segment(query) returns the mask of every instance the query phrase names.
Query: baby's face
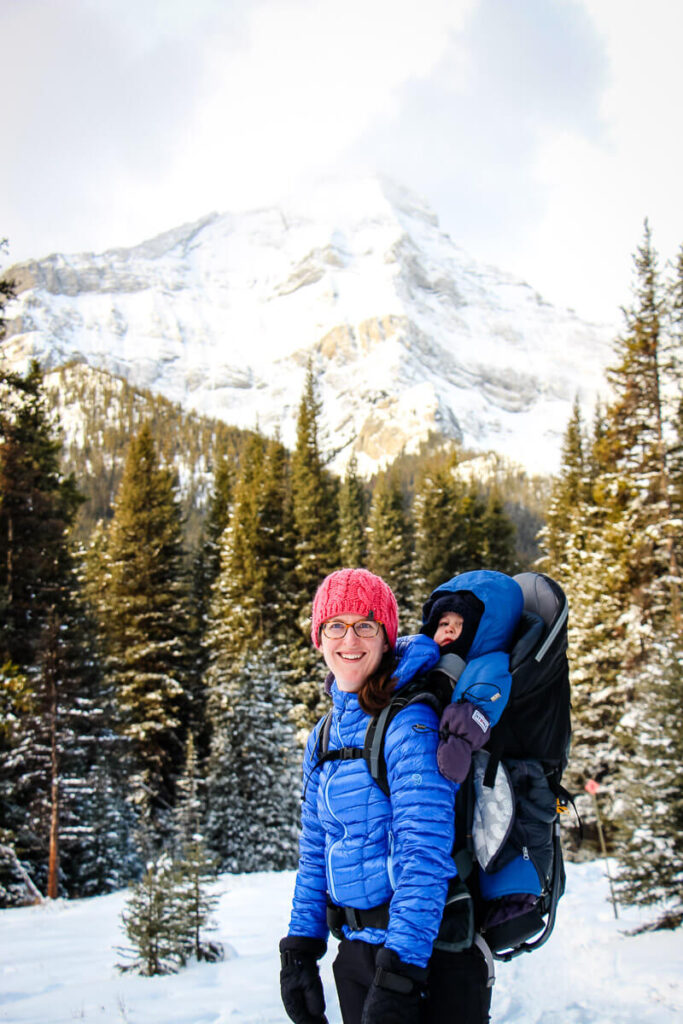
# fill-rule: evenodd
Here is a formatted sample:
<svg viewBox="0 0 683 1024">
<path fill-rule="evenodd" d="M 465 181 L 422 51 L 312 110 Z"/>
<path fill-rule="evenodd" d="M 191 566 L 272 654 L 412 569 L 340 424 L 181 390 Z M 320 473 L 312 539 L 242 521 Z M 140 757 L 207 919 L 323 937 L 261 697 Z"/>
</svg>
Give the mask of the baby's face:
<svg viewBox="0 0 683 1024">
<path fill-rule="evenodd" d="M 459 637 L 462 631 L 463 623 L 463 617 L 459 614 L 449 610 L 441 615 L 434 637 L 435 642 L 440 646 L 444 646 L 451 643 Z"/>
</svg>

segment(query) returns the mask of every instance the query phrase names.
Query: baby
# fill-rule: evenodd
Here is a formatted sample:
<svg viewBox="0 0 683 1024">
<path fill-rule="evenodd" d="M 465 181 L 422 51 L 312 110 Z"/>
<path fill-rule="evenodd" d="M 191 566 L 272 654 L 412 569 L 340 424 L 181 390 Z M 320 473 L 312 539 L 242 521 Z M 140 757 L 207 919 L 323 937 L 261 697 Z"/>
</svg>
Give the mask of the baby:
<svg viewBox="0 0 683 1024">
<path fill-rule="evenodd" d="M 523 598 L 519 585 L 509 577 L 497 572 L 482 570 L 456 576 L 433 593 L 423 607 L 423 623 L 420 632 L 432 638 L 439 647 L 441 655 L 456 654 L 465 664 L 440 722 L 442 738 L 437 755 L 441 773 L 454 782 L 462 782 L 468 773 L 473 753 L 490 739 L 490 727 L 496 724 L 509 696 L 510 679 L 508 649 L 522 610 Z"/>
<path fill-rule="evenodd" d="M 445 611 L 439 618 L 438 624 L 433 639 L 440 647 L 444 647 L 458 639 L 462 633 L 463 625 L 463 619 L 462 615 L 454 611 Z"/>
</svg>

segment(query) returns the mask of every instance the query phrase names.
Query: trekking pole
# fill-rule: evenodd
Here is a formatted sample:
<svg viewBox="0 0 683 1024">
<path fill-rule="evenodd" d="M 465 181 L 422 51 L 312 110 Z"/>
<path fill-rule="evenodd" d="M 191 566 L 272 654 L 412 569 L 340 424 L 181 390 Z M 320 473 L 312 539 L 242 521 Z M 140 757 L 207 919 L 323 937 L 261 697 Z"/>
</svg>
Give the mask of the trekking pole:
<svg viewBox="0 0 683 1024">
<path fill-rule="evenodd" d="M 602 853 L 605 860 L 606 872 L 608 878 L 615 919 L 618 919 L 617 901 L 615 896 L 608 858 L 597 798 L 597 793 L 600 787 L 596 780 L 590 778 L 585 785 L 585 790 L 592 796 L 593 800 L 599 839 Z"/>
</svg>

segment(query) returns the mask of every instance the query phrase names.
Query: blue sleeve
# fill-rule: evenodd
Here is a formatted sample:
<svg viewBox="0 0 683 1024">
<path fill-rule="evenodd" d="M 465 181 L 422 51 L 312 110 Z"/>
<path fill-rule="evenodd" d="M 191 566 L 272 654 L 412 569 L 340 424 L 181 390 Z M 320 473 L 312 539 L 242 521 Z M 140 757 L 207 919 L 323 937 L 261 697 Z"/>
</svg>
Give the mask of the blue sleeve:
<svg viewBox="0 0 683 1024">
<path fill-rule="evenodd" d="M 299 849 L 299 860 L 288 934 L 327 939 L 328 933 L 326 918 L 326 898 L 327 888 L 325 858 L 325 834 L 317 815 L 317 800 L 320 777 L 320 768 L 312 772 L 321 722 L 318 724 L 309 737 L 304 758 L 303 781 L 305 796 L 302 804 Z"/>
<path fill-rule="evenodd" d="M 398 661 L 394 675 L 399 686 L 405 684 L 418 674 L 427 672 L 436 665 L 441 655 L 440 649 L 433 639 L 422 634 L 416 634 L 398 638 L 396 646 L 396 653 Z"/>
<path fill-rule="evenodd" d="M 441 921 L 449 880 L 456 872 L 451 854 L 454 838 L 454 806 L 457 787 L 442 776 L 437 767 L 438 720 L 433 710 L 424 704 L 414 704 L 402 711 L 389 726 L 385 742 L 385 749 L 392 813 L 391 838 L 393 849 L 390 853 L 394 888 L 385 945 L 392 949 L 406 962 L 426 967 Z"/>
<path fill-rule="evenodd" d="M 474 659 L 468 663 L 454 689 L 452 701 L 466 700 L 480 708 L 487 717 L 492 727 L 497 723 L 509 699 L 511 684 L 511 677 L 509 669 L 509 654 L 504 652 L 493 652 Z"/>
</svg>

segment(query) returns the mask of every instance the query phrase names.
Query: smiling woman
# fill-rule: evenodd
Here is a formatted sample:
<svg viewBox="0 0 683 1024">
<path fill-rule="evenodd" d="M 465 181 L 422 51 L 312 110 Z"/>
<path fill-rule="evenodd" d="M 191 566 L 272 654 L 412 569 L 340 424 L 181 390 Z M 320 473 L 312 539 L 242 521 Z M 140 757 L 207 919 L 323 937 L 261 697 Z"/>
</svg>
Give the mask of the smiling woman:
<svg viewBox="0 0 683 1024">
<path fill-rule="evenodd" d="M 392 672 L 395 661 L 394 651 L 398 625 L 398 612 L 393 593 L 381 579 L 364 570 L 343 570 L 327 577 L 318 590 L 313 607 L 312 624 L 312 641 L 318 648 L 322 647 L 323 656 L 340 690 L 357 693 L 359 705 L 365 713 L 377 713 L 387 704 L 393 691 Z"/>
<path fill-rule="evenodd" d="M 392 718 L 385 732 L 386 790 L 372 778 L 362 754 L 368 724 L 414 676 L 433 667 L 439 656 L 439 645 L 423 634 L 401 640 L 397 650 L 398 609 L 392 591 L 383 580 L 364 569 L 343 569 L 328 576 L 320 585 L 312 606 L 312 639 L 332 673 L 330 714 L 311 732 L 305 753 L 300 856 L 288 936 L 281 940 L 281 994 L 286 1011 L 295 1024 L 324 1024 L 325 999 L 316 961 L 325 953 L 330 930 L 340 943 L 333 969 L 344 1024 L 383 1024 L 388 1021 L 427 1024 L 447 1019 L 455 1024 L 482 1024 L 487 1016 L 470 1016 L 458 1006 L 438 1004 L 426 987 L 433 944 L 439 930 L 450 879 L 456 872 L 450 853 L 453 845 L 455 787 L 439 774 L 437 763 L 438 720 L 433 708 L 421 703 L 408 704 Z M 329 732 L 323 756 L 320 751 L 322 723 Z"/>
</svg>

